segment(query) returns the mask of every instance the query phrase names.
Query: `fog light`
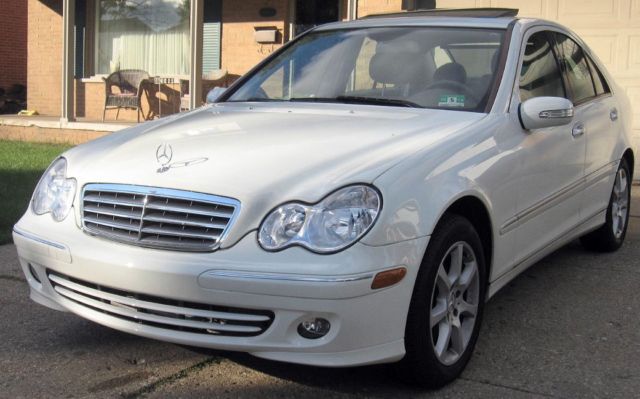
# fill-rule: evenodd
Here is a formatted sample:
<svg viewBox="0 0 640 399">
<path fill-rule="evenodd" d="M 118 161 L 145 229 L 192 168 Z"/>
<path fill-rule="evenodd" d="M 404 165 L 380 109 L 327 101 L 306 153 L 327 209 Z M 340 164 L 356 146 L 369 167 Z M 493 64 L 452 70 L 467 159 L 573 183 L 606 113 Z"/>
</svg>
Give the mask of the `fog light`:
<svg viewBox="0 0 640 399">
<path fill-rule="evenodd" d="M 324 336 L 329 332 L 330 328 L 330 323 L 328 320 L 321 318 L 315 318 L 313 319 L 306 320 L 299 324 L 297 331 L 300 335 L 305 338 L 310 339 L 316 339 L 320 338 Z"/>
</svg>

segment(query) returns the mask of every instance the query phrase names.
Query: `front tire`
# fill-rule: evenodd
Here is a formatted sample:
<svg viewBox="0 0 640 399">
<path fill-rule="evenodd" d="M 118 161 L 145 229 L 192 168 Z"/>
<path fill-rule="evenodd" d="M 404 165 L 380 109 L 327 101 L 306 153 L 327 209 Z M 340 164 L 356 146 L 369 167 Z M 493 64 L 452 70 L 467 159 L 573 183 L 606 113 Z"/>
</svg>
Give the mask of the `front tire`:
<svg viewBox="0 0 640 399">
<path fill-rule="evenodd" d="M 614 183 L 606 215 L 606 223 L 598 229 L 580 238 L 582 244 L 586 249 L 601 252 L 611 252 L 620 248 L 624 241 L 626 234 L 628 224 L 629 214 L 631 175 L 626 159 L 622 159 L 615 177 Z"/>
<path fill-rule="evenodd" d="M 466 218 L 456 215 L 446 215 L 434 231 L 418 274 L 409 310 L 405 335 L 406 354 L 399 364 L 400 377 L 413 384 L 431 388 L 438 388 L 452 381 L 460 375 L 471 357 L 478 335 L 483 313 L 486 284 L 486 271 L 483 251 L 480 239 L 472 224 Z"/>
</svg>

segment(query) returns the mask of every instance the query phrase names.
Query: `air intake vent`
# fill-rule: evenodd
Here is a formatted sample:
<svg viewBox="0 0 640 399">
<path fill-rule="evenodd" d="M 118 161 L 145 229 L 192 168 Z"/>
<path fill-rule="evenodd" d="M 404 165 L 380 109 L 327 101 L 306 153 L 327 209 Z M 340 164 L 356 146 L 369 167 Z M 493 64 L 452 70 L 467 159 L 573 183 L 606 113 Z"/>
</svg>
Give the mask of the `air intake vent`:
<svg viewBox="0 0 640 399">
<path fill-rule="evenodd" d="M 129 321 L 160 328 L 192 333 L 225 336 L 247 337 L 260 335 L 273 323 L 274 313 L 270 311 L 245 309 L 181 301 L 140 294 L 102 286 L 56 273 L 48 270 L 47 276 L 54 290 L 61 296 L 68 300 L 97 312 Z"/>
<path fill-rule="evenodd" d="M 185 251 L 212 251 L 218 248 L 239 210 L 240 204 L 237 200 L 205 194 L 169 189 L 139 186 L 108 184 L 89 184 L 84 187 L 82 203 L 82 221 L 85 232 L 117 241 L 146 247 Z"/>
</svg>

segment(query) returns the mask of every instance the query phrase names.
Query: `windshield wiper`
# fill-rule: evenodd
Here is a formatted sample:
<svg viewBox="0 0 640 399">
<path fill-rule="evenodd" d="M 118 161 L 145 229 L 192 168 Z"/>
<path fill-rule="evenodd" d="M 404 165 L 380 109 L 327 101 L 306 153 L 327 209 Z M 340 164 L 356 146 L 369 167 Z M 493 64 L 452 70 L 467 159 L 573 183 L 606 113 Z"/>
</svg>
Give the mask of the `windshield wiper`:
<svg viewBox="0 0 640 399">
<path fill-rule="evenodd" d="M 335 97 L 301 97 L 288 99 L 292 102 L 321 102 L 330 103 L 334 102 L 350 104 L 359 104 L 372 105 L 405 107 L 420 108 L 425 108 L 418 104 L 410 101 L 398 99 L 355 96 L 350 96 L 342 95 Z"/>
<path fill-rule="evenodd" d="M 391 106 L 409 107 L 416 108 L 423 108 L 422 106 L 416 103 L 407 100 L 386 98 L 367 97 L 361 96 L 337 96 L 336 99 L 343 102 L 348 103 L 379 105 L 384 106 L 384 105 Z"/>
</svg>

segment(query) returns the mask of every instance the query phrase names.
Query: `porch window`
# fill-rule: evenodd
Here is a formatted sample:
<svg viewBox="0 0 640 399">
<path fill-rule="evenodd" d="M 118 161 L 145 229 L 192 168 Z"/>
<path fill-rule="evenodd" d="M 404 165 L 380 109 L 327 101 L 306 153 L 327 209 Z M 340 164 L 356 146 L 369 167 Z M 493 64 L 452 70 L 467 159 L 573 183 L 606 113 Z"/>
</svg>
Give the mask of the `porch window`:
<svg viewBox="0 0 640 399">
<path fill-rule="evenodd" d="M 98 0 L 96 9 L 95 62 L 95 73 L 100 74 L 108 74 L 117 70 L 128 69 L 142 69 L 153 75 L 188 75 L 190 68 L 189 15 L 190 11 L 190 0 Z"/>
</svg>

